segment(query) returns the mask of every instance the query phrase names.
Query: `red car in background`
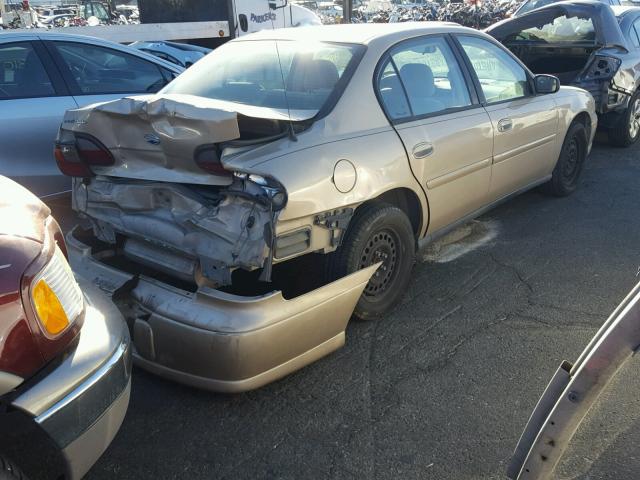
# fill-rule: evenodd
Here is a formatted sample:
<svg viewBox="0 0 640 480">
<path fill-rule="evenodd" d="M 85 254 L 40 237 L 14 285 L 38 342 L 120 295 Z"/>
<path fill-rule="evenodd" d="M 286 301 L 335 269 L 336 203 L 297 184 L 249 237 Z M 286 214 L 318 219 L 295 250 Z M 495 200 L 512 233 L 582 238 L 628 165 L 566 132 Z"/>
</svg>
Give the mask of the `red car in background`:
<svg viewBox="0 0 640 480">
<path fill-rule="evenodd" d="M 75 278 L 67 262 L 63 235 L 49 208 L 24 188 L 0 175 L 0 479 L 49 478 L 75 479 L 83 476 L 104 451 L 120 427 L 129 402 L 131 367 L 130 337 L 120 312 L 95 286 Z"/>
</svg>

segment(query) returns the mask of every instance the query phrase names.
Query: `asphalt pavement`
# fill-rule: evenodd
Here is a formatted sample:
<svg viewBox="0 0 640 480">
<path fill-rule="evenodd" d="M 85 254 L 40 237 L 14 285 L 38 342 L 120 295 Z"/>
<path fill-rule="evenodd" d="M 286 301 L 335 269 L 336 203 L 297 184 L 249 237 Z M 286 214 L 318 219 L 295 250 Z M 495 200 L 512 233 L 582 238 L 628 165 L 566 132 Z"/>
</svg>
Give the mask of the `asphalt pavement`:
<svg viewBox="0 0 640 480">
<path fill-rule="evenodd" d="M 135 369 L 130 407 L 121 430 L 106 453 L 88 474 L 88 479 L 322 479 L 503 479 L 509 458 L 534 404 L 562 359 L 574 360 L 616 305 L 636 283 L 640 256 L 640 223 L 638 212 L 640 193 L 640 146 L 624 150 L 597 143 L 587 163 L 578 192 L 561 200 L 533 191 L 511 200 L 421 254 L 403 302 L 385 318 L 373 323 L 350 323 L 345 348 L 272 385 L 241 395 L 220 395 L 184 387 Z M 565 469 L 564 478 L 601 479 L 635 479 L 640 471 L 640 409 L 635 366 L 604 406 L 615 414 L 601 414 L 582 435 L 574 467 Z"/>
</svg>

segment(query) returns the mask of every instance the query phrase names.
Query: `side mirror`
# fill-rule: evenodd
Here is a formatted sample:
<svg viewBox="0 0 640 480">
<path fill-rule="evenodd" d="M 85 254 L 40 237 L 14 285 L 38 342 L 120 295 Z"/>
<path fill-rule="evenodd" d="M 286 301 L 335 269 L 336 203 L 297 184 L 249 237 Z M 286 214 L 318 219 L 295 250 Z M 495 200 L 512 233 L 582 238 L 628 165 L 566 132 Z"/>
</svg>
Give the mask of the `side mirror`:
<svg viewBox="0 0 640 480">
<path fill-rule="evenodd" d="M 545 74 L 541 74 L 534 77 L 535 89 L 537 94 L 548 94 L 555 93 L 559 90 L 560 86 L 560 82 L 558 78 L 554 76 Z"/>
</svg>

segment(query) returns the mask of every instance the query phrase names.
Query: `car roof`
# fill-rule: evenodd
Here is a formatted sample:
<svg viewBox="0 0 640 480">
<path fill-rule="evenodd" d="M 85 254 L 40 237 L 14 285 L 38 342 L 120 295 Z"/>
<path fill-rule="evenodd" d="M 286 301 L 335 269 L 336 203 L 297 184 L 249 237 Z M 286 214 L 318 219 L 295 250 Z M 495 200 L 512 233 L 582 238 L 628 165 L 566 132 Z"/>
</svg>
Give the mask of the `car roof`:
<svg viewBox="0 0 640 480">
<path fill-rule="evenodd" d="M 627 13 L 636 11 L 636 12 L 640 11 L 640 7 L 638 6 L 623 5 L 619 6 L 611 6 L 612 9 L 616 17 L 620 17 L 627 14 Z"/>
<path fill-rule="evenodd" d="M 184 70 L 180 67 L 170 62 L 162 60 L 158 57 L 124 45 L 94 37 L 83 35 L 71 34 L 46 31 L 41 31 L 37 29 L 33 29 L 28 32 L 0 32 L 0 42 L 12 41 L 25 41 L 37 39 L 43 40 L 72 41 L 96 45 L 111 48 L 135 55 L 174 71 L 175 73 L 179 73 Z"/>
<path fill-rule="evenodd" d="M 341 24 L 265 30 L 248 35 L 233 41 L 270 40 L 291 40 L 322 41 L 344 43 L 367 44 L 376 39 L 387 36 L 393 36 L 403 33 L 410 35 L 415 35 L 432 33 L 465 32 L 473 31 L 477 34 L 478 31 L 450 22 L 402 22 L 398 23 L 374 23 L 352 24 Z"/>
</svg>

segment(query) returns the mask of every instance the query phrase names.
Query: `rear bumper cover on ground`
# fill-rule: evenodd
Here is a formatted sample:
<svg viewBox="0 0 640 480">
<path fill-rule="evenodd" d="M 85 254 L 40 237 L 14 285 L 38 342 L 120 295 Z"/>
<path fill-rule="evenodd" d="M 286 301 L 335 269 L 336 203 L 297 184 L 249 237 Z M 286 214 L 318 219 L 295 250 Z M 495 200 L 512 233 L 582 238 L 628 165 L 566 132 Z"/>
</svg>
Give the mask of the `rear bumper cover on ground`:
<svg viewBox="0 0 640 480">
<path fill-rule="evenodd" d="M 115 436 L 124 418 L 128 405 L 131 381 L 131 348 L 128 330 L 118 309 L 95 287 L 83 280 L 78 280 L 85 295 L 86 305 L 85 319 L 77 345 L 57 367 L 39 382 L 23 392 L 11 404 L 33 416 L 42 429 L 49 435 L 60 449 L 67 464 L 68 477 L 72 479 L 81 478 L 99 458 Z"/>
<path fill-rule="evenodd" d="M 234 295 L 203 287 L 194 293 L 178 289 L 149 277 L 132 275 L 102 263 L 92 256 L 90 248 L 69 234 L 67 241 L 72 266 L 76 272 L 86 276 L 106 292 L 117 292 L 117 303 L 131 326 L 134 347 L 134 362 L 141 367 L 172 380 L 208 390 L 233 393 L 257 388 L 284 376 L 328 354 L 344 344 L 345 328 L 358 300 L 377 265 L 369 267 L 293 299 L 285 299 L 278 290 L 264 295 L 249 297 Z"/>
</svg>

